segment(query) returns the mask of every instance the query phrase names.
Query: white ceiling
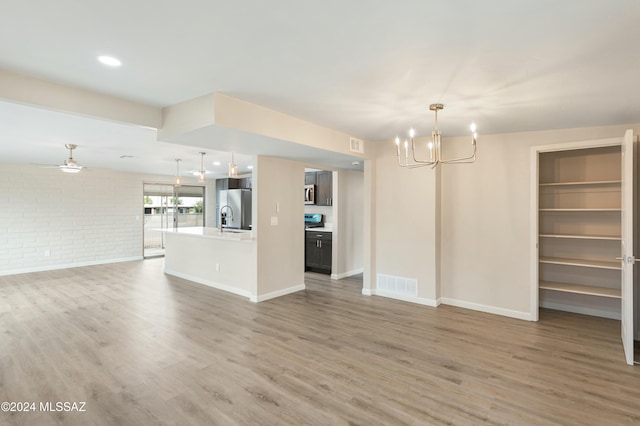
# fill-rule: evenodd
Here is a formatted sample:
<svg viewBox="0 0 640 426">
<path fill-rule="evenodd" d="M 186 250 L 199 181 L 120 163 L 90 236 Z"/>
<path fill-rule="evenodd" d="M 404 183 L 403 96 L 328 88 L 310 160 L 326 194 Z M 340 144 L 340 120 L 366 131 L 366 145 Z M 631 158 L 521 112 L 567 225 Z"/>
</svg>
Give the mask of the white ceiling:
<svg viewBox="0 0 640 426">
<path fill-rule="evenodd" d="M 477 121 L 480 134 L 634 123 L 640 122 L 640 97 L 635 94 L 640 67 L 637 30 L 640 15 L 638 0 L 583 1 L 445 0 L 366 0 L 312 2 L 295 0 L 248 0 L 241 2 L 205 0 L 59 1 L 5 0 L 0 15 L 0 68 L 158 106 L 166 106 L 217 91 L 371 140 L 389 140 L 412 125 L 421 134 L 430 133 L 434 121 L 427 104 L 438 102 L 446 104 L 439 123 L 444 136 L 464 134 L 470 121 Z M 125 135 L 119 125 L 110 124 L 108 145 L 127 136 L 138 142 L 153 139 L 145 130 Z M 105 68 L 94 59 L 100 54 L 111 54 L 124 61 L 119 69 Z M 21 144 L 21 137 L 35 139 L 24 128 L 15 130 L 11 140 Z M 192 154 L 175 149 L 157 152 L 165 158 Z M 39 134 L 49 142 L 61 146 L 64 136 Z M 7 139 L 0 133 L 3 159 Z M 77 155 L 80 161 L 84 152 L 79 147 Z M 89 139 L 92 133 L 79 135 Z"/>
<path fill-rule="evenodd" d="M 200 152 L 206 152 L 204 159 L 205 170 L 210 171 L 209 178 L 217 178 L 227 174 L 231 155 L 226 152 L 197 147 L 158 142 L 155 130 L 137 126 L 116 123 L 38 108 L 0 101 L 0 158 L 2 162 L 15 163 L 27 163 L 41 165 L 60 165 L 68 158 L 69 152 L 64 145 L 70 143 L 78 145 L 73 155 L 75 160 L 81 165 L 91 168 L 106 168 L 122 171 L 169 175 L 174 175 L 177 171 L 175 159 L 180 159 L 180 174 L 184 176 L 193 175 L 193 171 L 200 170 L 201 164 Z M 248 155 L 234 154 L 234 161 L 239 167 L 239 173 L 250 173 L 248 166 L 254 165 L 255 157 Z M 212 165 L 215 160 L 221 162 L 219 166 Z"/>
</svg>

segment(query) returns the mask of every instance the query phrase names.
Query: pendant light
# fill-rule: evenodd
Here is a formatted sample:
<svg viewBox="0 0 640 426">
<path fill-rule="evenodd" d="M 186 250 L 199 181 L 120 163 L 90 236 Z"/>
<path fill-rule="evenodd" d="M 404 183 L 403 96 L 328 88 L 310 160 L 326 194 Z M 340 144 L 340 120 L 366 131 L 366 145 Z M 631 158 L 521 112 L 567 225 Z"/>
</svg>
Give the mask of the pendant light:
<svg viewBox="0 0 640 426">
<path fill-rule="evenodd" d="M 228 172 L 229 177 L 237 177 L 238 173 L 238 169 L 236 164 L 234 162 L 234 155 L 232 151 L 231 156 L 231 163 L 229 163 L 229 174 Z"/>
<path fill-rule="evenodd" d="M 181 159 L 175 159 L 176 163 L 176 177 L 175 184 L 176 186 L 180 186 L 181 185 L 180 174 L 180 170 L 179 166 Z"/>
<path fill-rule="evenodd" d="M 199 180 L 200 182 L 204 182 L 206 177 L 206 171 L 204 167 L 204 155 L 206 155 L 206 152 L 200 152 L 201 158 L 201 167 L 199 173 Z"/>
</svg>

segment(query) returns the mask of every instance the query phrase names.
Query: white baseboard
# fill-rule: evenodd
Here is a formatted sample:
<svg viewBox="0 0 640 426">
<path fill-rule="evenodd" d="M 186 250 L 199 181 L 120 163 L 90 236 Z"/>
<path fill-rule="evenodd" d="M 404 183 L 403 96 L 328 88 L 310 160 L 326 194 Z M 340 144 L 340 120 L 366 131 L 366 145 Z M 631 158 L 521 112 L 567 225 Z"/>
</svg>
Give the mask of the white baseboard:
<svg viewBox="0 0 640 426">
<path fill-rule="evenodd" d="M 371 290 L 371 295 L 375 295 L 383 297 L 392 298 L 398 300 L 419 304 L 432 307 L 437 307 L 439 304 L 439 300 L 425 298 L 397 293 L 378 290 L 379 289 Z M 364 288 L 363 293 L 364 295 Z"/>
<path fill-rule="evenodd" d="M 594 316 L 616 320 L 621 320 L 621 315 L 619 312 L 615 312 L 591 308 L 565 304 L 544 301 L 539 304 L 543 308 L 558 310 L 580 314 Z"/>
<path fill-rule="evenodd" d="M 240 289 L 229 285 L 223 284 L 197 277 L 170 270 L 165 269 L 163 273 L 170 275 L 204 285 L 244 297 L 251 298 L 252 296 L 250 292 L 246 290 Z"/>
<path fill-rule="evenodd" d="M 362 290 L 362 294 L 368 296 L 372 296 L 374 293 L 375 292 L 371 289 L 367 289 L 363 288 Z"/>
<path fill-rule="evenodd" d="M 249 301 L 256 303 L 279 297 L 300 291 L 305 290 L 306 288 L 305 284 L 301 284 L 295 286 L 257 296 L 251 296 Z"/>
<path fill-rule="evenodd" d="M 442 297 L 441 300 L 442 304 L 454 306 L 477 311 L 498 315 L 529 321 L 533 321 L 533 316 L 528 312 L 524 312 L 475 303 L 449 298 Z"/>
<path fill-rule="evenodd" d="M 331 275 L 331 279 L 336 280 L 342 279 L 348 277 L 356 275 L 361 274 L 363 273 L 363 269 L 361 268 L 359 269 L 358 269 L 339 274 L 333 274 Z"/>
<path fill-rule="evenodd" d="M 40 272 L 64 269 L 99 265 L 125 262 L 143 260 L 143 256 L 134 256 L 136 257 L 119 258 L 75 263 L 55 265 L 48 265 L 36 267 L 2 271 L 0 271 L 0 276 L 14 275 L 27 273 Z"/>
</svg>

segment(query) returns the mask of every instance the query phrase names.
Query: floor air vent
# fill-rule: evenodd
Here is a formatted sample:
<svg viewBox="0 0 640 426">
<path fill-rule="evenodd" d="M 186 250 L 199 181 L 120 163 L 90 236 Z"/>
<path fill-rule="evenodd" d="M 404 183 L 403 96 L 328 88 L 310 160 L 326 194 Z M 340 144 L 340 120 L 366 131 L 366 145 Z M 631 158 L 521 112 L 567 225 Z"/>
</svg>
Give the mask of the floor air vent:
<svg viewBox="0 0 640 426">
<path fill-rule="evenodd" d="M 381 292 L 400 294 L 408 296 L 417 296 L 417 280 L 415 279 L 399 277 L 377 274 L 377 290 Z"/>
</svg>

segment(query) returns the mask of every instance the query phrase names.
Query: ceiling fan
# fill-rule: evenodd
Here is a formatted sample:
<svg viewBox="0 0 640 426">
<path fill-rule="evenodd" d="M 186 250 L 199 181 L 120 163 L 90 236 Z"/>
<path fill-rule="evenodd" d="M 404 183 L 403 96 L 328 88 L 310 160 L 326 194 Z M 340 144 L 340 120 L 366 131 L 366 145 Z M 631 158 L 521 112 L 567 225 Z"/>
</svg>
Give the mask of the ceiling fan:
<svg viewBox="0 0 640 426">
<path fill-rule="evenodd" d="M 84 167 L 79 165 L 76 160 L 73 159 L 73 150 L 77 148 L 77 144 L 65 144 L 65 148 L 69 149 L 69 158 L 64 161 L 64 163 L 58 166 L 62 172 L 71 173 L 77 173 L 81 171 Z"/>
</svg>

